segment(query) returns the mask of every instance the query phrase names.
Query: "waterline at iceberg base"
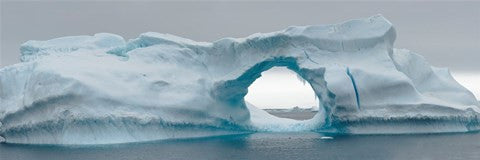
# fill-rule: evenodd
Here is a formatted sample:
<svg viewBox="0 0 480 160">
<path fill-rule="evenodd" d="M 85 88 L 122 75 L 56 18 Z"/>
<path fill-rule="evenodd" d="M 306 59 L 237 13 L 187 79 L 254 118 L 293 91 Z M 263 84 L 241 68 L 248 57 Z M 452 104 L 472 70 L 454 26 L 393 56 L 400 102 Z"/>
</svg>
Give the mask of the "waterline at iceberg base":
<svg viewBox="0 0 480 160">
<path fill-rule="evenodd" d="M 397 34 L 391 23 L 379 14 L 365 19 L 351 20 L 340 24 L 311 26 L 294 26 L 278 32 L 254 34 L 245 38 L 226 38 L 213 42 L 197 42 L 176 36 L 151 32 L 142 34 L 138 38 L 126 41 L 120 36 L 104 33 L 87 36 L 64 37 L 45 41 L 29 41 L 20 46 L 22 63 L 0 68 L 0 139 L 7 143 L 46 144 L 103 144 L 133 142 L 178 138 L 185 138 L 257 132 L 300 132 L 309 131 L 348 134 L 393 134 L 416 133 L 465 132 L 480 130 L 480 105 L 471 92 L 464 88 L 454 80 L 447 69 L 432 67 L 420 56 L 408 50 L 392 48 Z M 312 119 L 303 121 L 275 117 L 243 101 L 249 87 L 264 71 L 277 66 L 283 66 L 295 72 L 307 83 L 311 85 L 320 103 L 320 110 Z"/>
</svg>

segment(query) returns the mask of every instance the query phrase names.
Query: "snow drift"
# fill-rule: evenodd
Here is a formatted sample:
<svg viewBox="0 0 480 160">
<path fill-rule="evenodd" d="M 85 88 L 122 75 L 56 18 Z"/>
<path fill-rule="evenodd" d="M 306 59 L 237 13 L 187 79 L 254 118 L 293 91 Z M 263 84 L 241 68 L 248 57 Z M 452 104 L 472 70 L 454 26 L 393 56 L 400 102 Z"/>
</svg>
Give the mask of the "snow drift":
<svg viewBox="0 0 480 160">
<path fill-rule="evenodd" d="M 378 15 L 366 19 L 352 20 L 340 24 L 313 26 L 294 26 L 278 32 L 255 34 L 245 38 L 225 38 L 212 43 L 195 41 L 167 34 L 145 33 L 127 42 L 120 36 L 103 33 L 92 36 L 65 37 L 44 41 L 29 41 L 20 46 L 22 63 L 0 68 L 0 139 L 8 143 L 51 144 L 101 144 L 146 141 L 173 138 L 196 137 L 265 131 L 274 132 L 313 131 L 352 134 L 466 132 L 480 129 L 480 111 L 479 104 L 472 93 L 457 83 L 447 69 L 431 67 L 422 57 L 408 50 L 392 48 L 396 34 L 391 22 Z M 262 72 L 276 66 L 284 66 L 295 72 L 311 85 L 320 102 L 318 114 L 310 120 L 299 121 L 274 117 L 244 102 L 248 86 L 261 76 Z"/>
</svg>

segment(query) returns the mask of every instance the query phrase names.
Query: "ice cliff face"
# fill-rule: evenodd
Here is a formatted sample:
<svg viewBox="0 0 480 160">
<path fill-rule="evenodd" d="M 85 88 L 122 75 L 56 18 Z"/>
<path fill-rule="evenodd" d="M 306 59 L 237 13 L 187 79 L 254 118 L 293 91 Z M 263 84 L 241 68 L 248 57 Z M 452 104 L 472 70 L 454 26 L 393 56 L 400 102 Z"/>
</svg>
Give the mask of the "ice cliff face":
<svg viewBox="0 0 480 160">
<path fill-rule="evenodd" d="M 97 34 L 93 36 L 64 37 L 46 41 L 28 41 L 21 46 L 21 63 L 0 69 L 0 139 L 10 143 L 63 144 L 100 144 L 145 141 L 172 138 L 195 137 L 265 131 L 311 131 L 356 134 L 455 132 L 466 132 L 480 129 L 480 107 L 472 93 L 457 83 L 446 69 L 432 67 L 420 56 L 408 50 L 394 49 L 395 31 L 391 23 L 382 16 L 375 16 L 365 19 L 353 20 L 340 24 L 316 26 L 292 27 L 277 32 L 252 35 L 246 38 L 225 38 L 211 43 L 194 41 L 166 34 L 145 33 L 127 42 L 121 37 L 113 34 Z M 295 72 L 312 86 L 320 102 L 320 111 L 312 120 L 298 121 L 274 117 L 244 102 L 248 86 L 261 76 L 262 72 L 276 66 L 285 66 Z"/>
</svg>

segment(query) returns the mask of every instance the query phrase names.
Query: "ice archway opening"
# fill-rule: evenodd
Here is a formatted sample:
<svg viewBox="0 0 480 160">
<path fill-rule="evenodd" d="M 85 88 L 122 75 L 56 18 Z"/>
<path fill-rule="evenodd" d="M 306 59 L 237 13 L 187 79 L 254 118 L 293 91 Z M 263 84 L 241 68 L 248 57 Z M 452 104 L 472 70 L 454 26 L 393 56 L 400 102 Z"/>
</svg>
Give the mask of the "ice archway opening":
<svg viewBox="0 0 480 160">
<path fill-rule="evenodd" d="M 331 110 L 335 104 L 335 95 L 329 91 L 324 77 L 325 69 L 324 67 L 314 68 L 305 68 L 298 65 L 296 57 L 274 57 L 257 63 L 248 69 L 241 75 L 233 79 L 217 83 L 212 95 L 220 101 L 228 106 L 243 109 L 247 109 L 252 126 L 259 130 L 272 131 L 304 131 L 315 130 L 323 128 L 328 128 L 330 124 L 331 114 Z M 274 67 L 284 67 L 298 74 L 298 76 L 305 80 L 305 82 L 310 84 L 319 102 L 318 106 L 319 110 L 315 116 L 311 119 L 302 121 L 284 118 L 275 117 L 262 110 L 257 108 L 245 101 L 245 97 L 248 92 L 248 87 L 257 79 L 261 77 L 261 73 Z"/>
<path fill-rule="evenodd" d="M 246 103 L 250 103 L 258 108 L 266 111 L 274 116 L 279 117 L 300 120 L 304 120 L 311 119 L 317 112 L 319 103 L 310 84 L 308 83 L 294 72 L 284 67 L 274 67 L 261 73 L 261 77 L 254 81 L 248 88 L 248 92 L 245 98 Z"/>
</svg>

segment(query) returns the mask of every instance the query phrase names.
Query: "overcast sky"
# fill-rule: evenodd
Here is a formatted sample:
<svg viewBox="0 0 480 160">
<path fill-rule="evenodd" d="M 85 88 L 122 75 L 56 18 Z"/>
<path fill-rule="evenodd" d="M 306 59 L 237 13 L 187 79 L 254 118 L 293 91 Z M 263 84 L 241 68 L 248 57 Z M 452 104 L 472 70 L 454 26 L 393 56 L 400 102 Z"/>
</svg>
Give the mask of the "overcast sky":
<svg viewBox="0 0 480 160">
<path fill-rule="evenodd" d="M 200 41 L 212 41 L 225 37 L 244 37 L 257 32 L 270 32 L 280 30 L 292 25 L 306 25 L 338 23 L 349 19 L 367 17 L 377 14 L 382 14 L 393 23 L 397 31 L 396 48 L 406 48 L 425 56 L 427 60 L 435 66 L 448 67 L 457 75 L 457 79 L 480 97 L 480 75 L 475 72 L 480 72 L 480 2 L 323 2 L 191 2 L 128 1 L 118 2 L 111 2 L 73 1 L 68 2 L 54 1 L 45 2 L 31 1 L 11 1 L 1 0 L 1 43 L 0 66 L 10 65 L 19 62 L 19 45 L 28 40 L 45 40 L 62 36 L 79 35 L 90 35 L 100 32 L 106 32 L 118 34 L 128 39 L 137 37 L 141 33 L 149 31 L 172 34 Z"/>
</svg>

